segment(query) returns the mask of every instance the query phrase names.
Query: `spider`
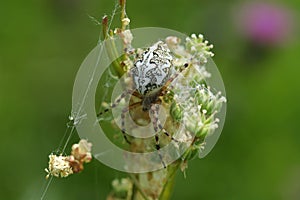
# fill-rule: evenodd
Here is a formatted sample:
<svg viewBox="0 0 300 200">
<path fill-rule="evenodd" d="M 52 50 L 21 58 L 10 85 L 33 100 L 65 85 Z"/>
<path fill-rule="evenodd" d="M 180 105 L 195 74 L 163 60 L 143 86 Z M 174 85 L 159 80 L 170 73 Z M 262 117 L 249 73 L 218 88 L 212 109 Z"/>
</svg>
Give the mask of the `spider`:
<svg viewBox="0 0 300 200">
<path fill-rule="evenodd" d="M 131 143 L 128 139 L 126 134 L 125 125 L 125 114 L 131 109 L 137 106 L 141 106 L 142 112 L 149 112 L 153 117 L 152 121 L 155 133 L 155 147 L 158 152 L 161 148 L 159 142 L 159 132 L 161 131 L 168 137 L 173 141 L 178 142 L 175 138 L 164 129 L 161 123 L 158 118 L 159 108 L 158 104 L 162 103 L 160 97 L 166 94 L 171 83 L 177 77 L 179 73 L 172 74 L 174 70 L 173 62 L 173 58 L 169 49 L 167 45 L 163 41 L 159 41 L 147 49 L 139 56 L 135 62 L 133 67 L 129 70 L 129 77 L 131 77 L 133 84 L 132 89 L 125 90 L 115 101 L 111 106 L 111 109 L 115 107 L 119 104 L 121 100 L 126 98 L 130 94 L 138 98 L 140 101 L 132 104 L 127 107 L 123 108 L 121 114 L 121 129 L 123 136 L 127 143 Z M 97 117 L 110 110 L 109 109 L 105 109 L 104 111 L 99 113 Z M 159 155 L 163 165 L 166 169 L 166 166 L 162 159 L 160 152 L 159 151 Z M 188 67 L 187 63 L 179 71 L 180 73 L 183 69 Z"/>
</svg>

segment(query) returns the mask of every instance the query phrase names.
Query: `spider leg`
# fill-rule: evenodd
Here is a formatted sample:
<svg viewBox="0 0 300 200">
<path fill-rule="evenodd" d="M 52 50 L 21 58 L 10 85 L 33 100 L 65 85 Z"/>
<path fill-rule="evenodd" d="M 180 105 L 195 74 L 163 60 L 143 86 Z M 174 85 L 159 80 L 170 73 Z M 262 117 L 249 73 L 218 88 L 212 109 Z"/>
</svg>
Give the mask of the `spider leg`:
<svg viewBox="0 0 300 200">
<path fill-rule="evenodd" d="M 157 122 L 158 120 L 158 116 L 156 112 L 155 105 L 153 105 L 152 104 L 151 109 L 150 111 L 153 116 L 153 125 L 155 132 L 155 142 L 156 142 L 155 146 L 159 156 L 164 168 L 166 168 L 166 165 L 163 160 L 160 150 L 159 139 L 158 130 L 158 126 Z"/>
<path fill-rule="evenodd" d="M 159 129 L 161 131 L 168 137 L 173 141 L 178 142 L 178 140 L 177 140 L 170 134 L 164 129 L 159 119 L 158 120 L 159 107 L 156 103 L 155 108 L 157 109 L 155 110 L 157 117 L 157 121 L 156 119 L 157 126 Z"/>
<path fill-rule="evenodd" d="M 129 90 L 125 90 L 114 102 L 114 103 L 111 104 L 110 108 L 107 108 L 103 111 L 98 113 L 97 116 L 98 117 L 109 111 L 111 109 L 116 107 L 120 103 L 122 99 L 126 98 L 127 95 L 132 94 L 134 96 L 135 96 L 139 98 L 141 98 L 141 95 L 136 91 L 132 89 L 127 89 Z"/>
<path fill-rule="evenodd" d="M 181 72 L 189 66 L 188 62 L 187 64 L 186 62 L 183 66 L 183 67 L 180 68 L 178 72 L 176 72 L 173 76 L 172 75 L 161 89 L 159 96 L 162 96 L 166 94 L 167 92 L 167 88 L 169 87 L 173 88 L 174 87 L 169 85 L 178 77 Z"/>
<path fill-rule="evenodd" d="M 125 123 L 125 114 L 131 109 L 137 106 L 141 105 L 141 102 L 137 102 L 135 103 L 134 103 L 129 106 L 122 109 L 121 116 L 121 129 L 123 136 L 125 140 L 128 144 L 132 144 L 131 143 L 128 139 L 126 134 Z"/>
</svg>

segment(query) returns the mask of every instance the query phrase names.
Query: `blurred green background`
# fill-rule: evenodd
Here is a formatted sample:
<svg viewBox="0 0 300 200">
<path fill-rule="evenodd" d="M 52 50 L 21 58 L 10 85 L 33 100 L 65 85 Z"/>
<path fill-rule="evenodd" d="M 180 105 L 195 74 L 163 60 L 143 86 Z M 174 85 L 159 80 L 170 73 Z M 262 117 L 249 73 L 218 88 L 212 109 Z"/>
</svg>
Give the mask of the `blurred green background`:
<svg viewBox="0 0 300 200">
<path fill-rule="evenodd" d="M 203 33 L 208 40 L 214 44 L 215 61 L 222 75 L 226 87 L 228 102 L 226 123 L 222 135 L 212 152 L 202 160 L 197 159 L 190 162 L 186 179 L 182 173 L 178 173 L 173 199 L 199 199 L 220 200 L 251 199 L 274 200 L 278 199 L 291 200 L 300 200 L 300 132 L 298 128 L 300 108 L 299 76 L 300 72 L 300 44 L 298 27 L 300 6 L 300 0 L 293 0 L 278 2 L 274 5 L 286 8 L 285 11 L 292 14 L 293 22 L 283 43 L 256 41 L 237 27 L 237 21 L 245 27 L 252 26 L 243 22 L 237 13 L 243 14 L 240 8 L 244 1 L 202 0 L 181 1 L 177 0 L 151 1 L 127 0 L 127 12 L 131 20 L 131 28 L 153 26 L 169 28 L 188 34 L 195 33 Z M 114 0 L 34 0 L 20 1 L 2 1 L 0 5 L 0 115 L 1 131 L 0 199 L 39 199 L 42 191 L 49 154 L 57 148 L 65 130 L 67 119 L 71 109 L 71 100 L 73 81 L 81 63 L 90 50 L 97 44 L 100 28 L 88 18 L 88 14 L 100 19 L 105 14 L 110 14 L 114 7 Z M 104 199 L 110 190 L 110 181 L 123 175 L 95 160 L 87 165 L 83 173 L 64 179 L 55 179 L 51 185 L 45 199 L 65 200 L 72 199 Z M 77 141 L 79 137 L 75 134 L 71 141 Z"/>
</svg>

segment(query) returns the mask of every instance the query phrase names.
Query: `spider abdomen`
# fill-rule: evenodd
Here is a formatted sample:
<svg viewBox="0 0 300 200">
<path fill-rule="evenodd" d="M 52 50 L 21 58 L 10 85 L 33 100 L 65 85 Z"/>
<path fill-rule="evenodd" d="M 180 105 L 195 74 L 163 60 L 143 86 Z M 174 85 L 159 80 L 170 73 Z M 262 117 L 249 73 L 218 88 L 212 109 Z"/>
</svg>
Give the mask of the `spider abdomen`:
<svg viewBox="0 0 300 200">
<path fill-rule="evenodd" d="M 145 95 L 149 93 L 155 92 L 163 86 L 168 80 L 170 78 L 173 58 L 167 46 L 163 41 L 159 41 L 145 51 L 141 55 L 134 64 L 134 66 L 131 70 L 134 85 L 140 94 Z"/>
</svg>

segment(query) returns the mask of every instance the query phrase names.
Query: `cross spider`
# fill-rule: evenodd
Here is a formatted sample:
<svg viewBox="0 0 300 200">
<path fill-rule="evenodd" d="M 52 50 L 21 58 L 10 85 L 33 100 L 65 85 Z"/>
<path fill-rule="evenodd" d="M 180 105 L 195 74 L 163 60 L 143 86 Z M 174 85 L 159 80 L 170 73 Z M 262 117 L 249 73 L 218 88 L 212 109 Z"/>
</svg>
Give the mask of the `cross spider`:
<svg viewBox="0 0 300 200">
<path fill-rule="evenodd" d="M 111 106 L 111 109 L 115 107 L 119 104 L 121 100 L 125 98 L 130 94 L 140 99 L 140 101 L 134 103 L 129 106 L 122 109 L 121 116 L 121 130 L 124 137 L 127 143 L 131 143 L 128 139 L 126 134 L 125 125 L 125 113 L 134 107 L 141 106 L 143 112 L 149 112 L 153 117 L 153 121 L 152 121 L 155 133 L 155 146 L 157 151 L 161 150 L 160 149 L 159 138 L 158 132 L 161 131 L 172 140 L 178 142 L 178 141 L 171 136 L 163 127 L 158 118 L 159 108 L 157 104 L 161 104 L 161 99 L 159 98 L 167 93 L 167 89 L 172 82 L 178 75 L 176 72 L 172 77 L 172 72 L 174 69 L 173 62 L 173 58 L 169 49 L 167 45 L 163 41 L 159 41 L 153 45 L 146 50 L 138 57 L 133 66 L 130 70 L 129 74 L 132 80 L 134 87 L 131 89 L 125 90 L 115 101 Z M 102 112 L 97 115 L 97 117 L 110 110 L 106 109 Z M 163 162 L 161 154 L 159 153 L 160 158 L 163 164 L 164 168 L 166 167 L 165 163 Z M 186 62 L 183 67 L 185 68 L 189 66 Z M 183 71 L 181 69 L 179 72 Z"/>
</svg>

